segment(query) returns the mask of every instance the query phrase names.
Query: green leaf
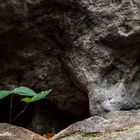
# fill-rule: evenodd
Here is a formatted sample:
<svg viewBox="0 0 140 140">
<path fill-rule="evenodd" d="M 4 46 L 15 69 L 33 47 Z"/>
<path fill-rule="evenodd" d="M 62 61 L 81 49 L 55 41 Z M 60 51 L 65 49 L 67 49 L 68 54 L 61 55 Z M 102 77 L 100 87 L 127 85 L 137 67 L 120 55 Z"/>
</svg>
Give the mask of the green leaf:
<svg viewBox="0 0 140 140">
<path fill-rule="evenodd" d="M 46 91 L 42 91 L 42 92 L 32 98 L 33 101 L 37 101 L 45 98 L 49 93 Z"/>
<path fill-rule="evenodd" d="M 50 90 L 42 91 L 37 94 L 39 96 L 44 96 L 41 94 L 45 94 L 47 96 L 52 90 L 51 88 Z"/>
<path fill-rule="evenodd" d="M 11 94 L 11 91 L 9 90 L 1 90 L 0 93 L 0 100 Z"/>
<path fill-rule="evenodd" d="M 22 99 L 21 101 L 23 101 L 27 103 L 35 102 L 45 98 L 51 91 L 52 90 L 47 90 L 49 91 L 43 91 L 37 94 L 33 97 L 31 98 L 27 97 Z"/>
<path fill-rule="evenodd" d="M 20 101 L 23 101 L 27 103 L 28 103 L 32 102 L 32 98 L 27 97 L 25 98 L 24 98 Z"/>
<path fill-rule="evenodd" d="M 33 96 L 37 95 L 34 91 L 26 87 L 17 87 L 19 88 L 15 88 L 15 89 L 11 91 L 12 93 L 17 94 L 23 96 Z"/>
</svg>

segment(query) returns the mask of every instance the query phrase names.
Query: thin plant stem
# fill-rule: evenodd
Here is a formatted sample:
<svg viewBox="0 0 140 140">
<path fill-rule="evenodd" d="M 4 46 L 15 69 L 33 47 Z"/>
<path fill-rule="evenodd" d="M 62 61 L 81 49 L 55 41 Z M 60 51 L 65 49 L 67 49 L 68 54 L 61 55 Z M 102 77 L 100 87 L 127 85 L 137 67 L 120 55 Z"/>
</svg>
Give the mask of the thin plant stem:
<svg viewBox="0 0 140 140">
<path fill-rule="evenodd" d="M 28 106 L 28 104 L 26 104 L 26 106 L 22 109 L 24 110 L 22 110 L 17 114 L 13 120 L 13 122 L 23 113 L 24 113 Z"/>
<path fill-rule="evenodd" d="M 12 124 L 12 114 L 13 102 L 13 94 L 11 94 L 10 109 L 10 112 L 9 123 Z"/>
</svg>

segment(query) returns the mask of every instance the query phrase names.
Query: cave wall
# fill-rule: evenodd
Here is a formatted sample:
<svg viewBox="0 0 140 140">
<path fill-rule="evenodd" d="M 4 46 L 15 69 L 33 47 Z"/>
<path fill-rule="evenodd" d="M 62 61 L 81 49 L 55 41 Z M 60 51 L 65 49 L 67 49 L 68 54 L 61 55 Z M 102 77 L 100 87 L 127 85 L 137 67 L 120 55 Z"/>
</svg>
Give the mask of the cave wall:
<svg viewBox="0 0 140 140">
<path fill-rule="evenodd" d="M 138 0 L 133 1 L 127 0 L 120 1 L 102 0 L 33 0 L 24 0 L 20 1 L 16 0 L 4 0 L 0 2 L 0 57 L 0 76 L 1 86 L 7 88 L 17 86 L 27 86 L 37 90 L 42 90 L 52 88 L 53 91 L 47 100 L 55 105 L 61 111 L 72 114 L 81 114 L 88 110 L 88 101 L 89 105 L 90 114 L 93 115 L 122 109 L 127 110 L 140 107 L 139 84 L 140 81 L 139 76 L 140 70 L 139 57 L 140 49 L 139 45 L 140 41 L 140 12 L 139 10 L 140 4 Z"/>
</svg>

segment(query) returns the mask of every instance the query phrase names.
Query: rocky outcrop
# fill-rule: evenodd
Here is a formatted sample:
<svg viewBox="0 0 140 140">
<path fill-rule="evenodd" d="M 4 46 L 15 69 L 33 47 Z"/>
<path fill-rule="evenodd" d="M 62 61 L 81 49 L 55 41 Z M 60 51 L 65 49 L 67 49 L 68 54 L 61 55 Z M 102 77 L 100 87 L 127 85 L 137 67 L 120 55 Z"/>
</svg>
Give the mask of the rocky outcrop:
<svg viewBox="0 0 140 140">
<path fill-rule="evenodd" d="M 21 127 L 15 126 L 9 124 L 3 123 L 1 123 L 0 126 L 0 140 L 47 140 L 47 139 L 43 137 L 28 130 Z"/>
<path fill-rule="evenodd" d="M 76 86 L 88 94 L 89 100 L 90 112 L 92 115 L 99 114 L 122 109 L 140 108 L 139 91 L 139 57 L 140 49 L 139 45 L 140 31 L 140 15 L 139 8 L 140 4 L 138 0 L 133 1 L 127 0 L 122 1 L 100 0 L 78 0 L 76 1 L 70 0 L 66 5 L 62 2 L 63 7 L 70 5 L 69 10 L 64 11 L 60 14 L 50 16 L 57 22 L 58 20 L 59 27 L 65 31 L 61 40 L 64 44 L 65 48 L 63 60 L 64 65 L 67 69 L 71 78 Z M 57 3 L 61 4 L 61 1 L 57 0 Z"/>
<path fill-rule="evenodd" d="M 1 0 L 0 4 L 0 73 L 1 89 L 16 86 L 27 86 L 37 90 L 54 89 L 47 99 L 48 102 L 54 105 L 61 111 L 67 114 L 78 115 L 85 113 L 89 110 L 92 117 L 86 120 L 77 123 L 69 127 L 54 137 L 54 139 L 93 139 L 93 134 L 98 139 L 123 139 L 124 136 L 127 139 L 139 139 L 139 112 L 136 116 L 133 113 L 125 112 L 125 115 L 119 114 L 120 116 L 106 118 L 107 117 L 106 113 L 118 110 L 123 110 L 140 109 L 140 103 L 140 48 L 140 4 L 139 0 L 21 0 Z M 104 118 L 93 116 L 95 115 L 104 115 Z M 37 114 L 34 118 L 38 116 Z"/>
<path fill-rule="evenodd" d="M 71 114 L 81 114 L 88 110 L 88 97 L 89 99 L 89 107 L 91 115 L 99 114 L 103 114 L 110 111 L 131 109 L 140 107 L 139 84 L 140 80 L 139 76 L 140 72 L 139 69 L 140 65 L 139 58 L 140 49 L 139 45 L 140 41 L 140 12 L 139 10 L 140 4 L 139 0 L 125 0 L 121 1 L 111 0 L 53 0 L 34 0 L 36 1 L 28 0 L 19 1 L 17 0 L 6 0 L 0 2 L 0 42 L 1 56 L 0 63 L 1 67 L 0 72 L 0 79 L 5 85 L 9 84 L 22 85 L 28 86 L 38 90 L 40 89 L 53 88 L 53 91 L 48 100 L 57 106 L 57 108 L 62 111 Z"/>
<path fill-rule="evenodd" d="M 88 98 L 86 94 L 82 91 L 76 87 L 70 79 L 62 63 L 61 56 L 62 54 L 61 49 L 61 45 L 53 36 L 54 32 L 50 31 L 52 29 L 59 32 L 56 26 L 55 28 L 55 23 L 51 23 L 47 16 L 48 16 L 48 11 L 51 7 L 48 7 L 48 2 L 43 1 L 39 0 L 34 1 L 26 0 L 22 1 L 14 0 L 6 0 L 0 2 L 0 57 L 1 55 L 0 64 L 0 81 L 2 81 L 0 87 L 4 89 L 22 85 L 30 87 L 36 90 L 40 90 L 53 89 L 50 96 L 48 98 L 49 102 L 53 104 L 61 111 L 70 114 L 75 114 L 73 115 L 81 114 L 88 110 Z"/>
<path fill-rule="evenodd" d="M 140 110 L 134 110 L 130 111 L 118 111 L 109 113 L 103 117 L 95 116 L 90 118 L 76 123 L 63 130 L 59 133 L 55 135 L 52 139 L 53 140 L 96 140 L 136 140 L 140 139 Z"/>
</svg>

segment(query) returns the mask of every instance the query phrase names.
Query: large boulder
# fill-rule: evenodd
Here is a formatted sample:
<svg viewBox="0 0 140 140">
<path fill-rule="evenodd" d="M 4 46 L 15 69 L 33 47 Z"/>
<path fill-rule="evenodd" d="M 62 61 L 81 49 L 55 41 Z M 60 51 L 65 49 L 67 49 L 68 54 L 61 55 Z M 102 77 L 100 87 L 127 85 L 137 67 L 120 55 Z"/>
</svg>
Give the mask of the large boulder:
<svg viewBox="0 0 140 140">
<path fill-rule="evenodd" d="M 120 1 L 112 1 L 98 0 L 96 1 L 78 0 L 70 4 L 74 7 L 72 12 L 66 14 L 63 21 L 60 26 L 63 27 L 65 23 L 66 28 L 65 32 L 64 37 L 65 42 L 69 42 L 66 49 L 65 54 L 64 64 L 68 71 L 75 84 L 84 91 L 87 92 L 89 97 L 90 111 L 92 115 L 122 109 L 140 108 L 139 79 L 139 57 L 140 49 L 139 45 L 140 41 L 140 22 L 139 1 L 132 2 L 128 0 Z"/>
<path fill-rule="evenodd" d="M 0 140 L 47 140 L 47 139 L 43 137 L 28 130 L 21 127 L 15 126 L 9 124 L 3 123 L 1 123 L 0 126 Z"/>
<path fill-rule="evenodd" d="M 15 0 L 5 0 L 0 2 L 0 57 L 1 55 L 0 64 L 0 81 L 2 81 L 0 87 L 5 89 L 8 88 L 12 88 L 18 86 L 27 86 L 32 88 L 38 91 L 43 90 L 49 89 L 53 89 L 53 90 L 47 100 L 53 104 L 61 111 L 70 114 L 75 114 L 73 115 L 81 114 L 88 110 L 88 99 L 87 94 L 77 88 L 73 83 L 69 77 L 62 63 L 61 56 L 62 56 L 61 45 L 52 35 L 53 33 L 50 29 L 58 30 L 53 23 L 50 22 L 47 16 L 50 8 L 47 1 L 37 0 L 34 1 L 30 0 L 25 0 L 21 1 Z"/>
<path fill-rule="evenodd" d="M 62 52 L 62 61 L 71 79 L 77 88 L 88 94 L 89 100 L 89 106 L 91 115 L 99 114 L 103 114 L 107 112 L 118 110 L 122 109 L 123 110 L 135 108 L 140 108 L 140 96 L 139 91 L 140 89 L 139 84 L 140 80 L 139 78 L 140 70 L 139 72 L 140 65 L 139 59 L 140 49 L 139 45 L 140 41 L 140 13 L 139 8 L 140 4 L 139 0 L 132 1 L 128 0 L 118 1 L 114 0 L 70 0 L 66 1 L 56 0 L 53 2 L 56 4 L 49 13 L 48 16 L 52 22 L 56 23 L 59 28 L 62 32 L 55 32 L 54 37 L 58 41 L 62 44 L 64 48 Z"/>
<path fill-rule="evenodd" d="M 140 4 L 139 0 L 125 0 L 121 1 L 111 0 L 47 0 L 25 0 L 21 1 L 15 0 L 5 0 L 0 2 L 0 52 L 1 57 L 0 62 L 1 67 L 0 72 L 0 79 L 4 85 L 12 84 L 17 85 L 23 85 L 31 87 L 37 90 L 49 88 L 53 88 L 53 91 L 48 100 L 54 104 L 61 111 L 71 114 L 81 114 L 88 110 L 88 96 L 89 98 L 89 107 L 91 115 L 99 114 L 103 114 L 107 112 L 123 109 L 140 108 L 139 80 L 140 70 L 139 57 L 140 49 L 139 45 L 140 41 L 140 13 L 139 8 Z"/>
<path fill-rule="evenodd" d="M 76 123 L 63 130 L 57 134 L 51 139 L 54 140 L 97 140 L 139 140 L 140 138 L 140 110 L 133 110 L 131 111 L 118 111 L 109 113 L 103 117 L 95 116 L 90 118 Z"/>
</svg>

